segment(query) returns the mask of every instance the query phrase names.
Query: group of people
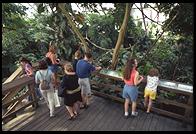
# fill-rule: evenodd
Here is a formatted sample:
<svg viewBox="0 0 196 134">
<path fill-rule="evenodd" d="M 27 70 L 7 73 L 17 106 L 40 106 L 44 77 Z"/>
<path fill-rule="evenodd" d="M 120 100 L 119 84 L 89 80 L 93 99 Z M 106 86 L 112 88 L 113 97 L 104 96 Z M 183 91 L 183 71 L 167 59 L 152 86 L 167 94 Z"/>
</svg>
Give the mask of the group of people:
<svg viewBox="0 0 196 134">
<path fill-rule="evenodd" d="M 79 109 L 88 108 L 90 103 L 89 98 L 91 95 L 91 87 L 89 78 L 92 71 L 103 69 L 99 66 L 95 66 L 91 64 L 93 59 L 91 53 L 85 53 L 83 59 L 82 56 L 81 51 L 77 50 L 75 53 L 73 62 L 68 62 L 62 65 L 64 71 L 64 75 L 60 83 L 57 78 L 57 73 L 59 65 L 59 61 L 56 55 L 56 48 L 50 44 L 49 51 L 46 56 L 43 60 L 39 61 L 38 69 L 34 75 L 33 69 L 31 63 L 27 59 L 23 58 L 19 59 L 24 70 L 25 75 L 31 76 L 35 76 L 35 82 L 38 86 L 35 88 L 37 97 L 43 97 L 47 104 L 50 111 L 50 117 L 55 117 L 55 91 L 59 91 L 59 96 L 64 98 L 64 103 L 70 115 L 69 120 L 72 120 L 76 118 L 79 112 Z M 143 78 L 137 70 L 137 59 L 133 58 L 128 59 L 124 69 L 123 76 L 122 78 L 125 84 L 123 90 L 123 98 L 125 99 L 124 108 L 124 115 L 126 119 L 130 116 L 128 111 L 129 107 L 129 103 L 132 102 L 132 109 L 131 116 L 136 116 L 139 114 L 136 110 L 137 101 L 138 93 L 137 85 L 142 82 Z M 149 71 L 147 78 L 147 84 L 144 91 L 144 99 L 145 97 L 144 105 L 147 109 L 146 113 L 150 113 L 152 105 L 152 101 L 156 99 L 156 92 L 159 80 L 159 73 L 157 69 L 153 68 Z"/>
<path fill-rule="evenodd" d="M 75 57 L 72 63 L 71 62 L 67 62 L 63 65 L 59 65 L 59 60 L 57 59 L 56 52 L 56 48 L 52 45 L 50 45 L 49 50 L 44 59 L 38 62 L 38 69 L 35 74 L 34 74 L 32 66 L 30 62 L 25 58 L 20 58 L 20 62 L 23 68 L 25 75 L 30 76 L 35 76 L 35 82 L 38 86 L 39 87 L 35 88 L 37 97 L 38 97 L 42 96 L 47 103 L 48 107 L 50 111 L 50 117 L 54 117 L 55 115 L 55 105 L 56 107 L 55 101 L 56 97 L 55 95 L 55 91 L 56 91 L 60 92 L 59 96 L 64 98 L 64 103 L 70 115 L 69 119 L 71 120 L 77 117 L 80 108 L 81 109 L 88 108 L 89 104 L 90 104 L 89 99 L 91 95 L 90 81 L 89 79 L 91 72 L 102 69 L 100 68 L 102 67 L 97 67 L 92 65 L 92 55 L 89 53 L 85 53 L 83 59 L 81 53 L 79 50 L 75 52 Z M 58 80 L 57 73 L 59 66 L 62 66 L 64 70 L 64 75 L 60 83 L 59 82 Z"/>
</svg>

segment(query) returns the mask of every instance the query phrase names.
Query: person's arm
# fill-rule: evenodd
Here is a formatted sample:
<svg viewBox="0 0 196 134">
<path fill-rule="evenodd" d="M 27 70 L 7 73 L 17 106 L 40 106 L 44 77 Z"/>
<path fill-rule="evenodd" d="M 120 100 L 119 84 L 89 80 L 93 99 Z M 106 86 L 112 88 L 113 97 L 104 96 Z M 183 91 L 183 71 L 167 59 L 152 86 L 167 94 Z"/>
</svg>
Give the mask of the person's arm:
<svg viewBox="0 0 196 134">
<path fill-rule="evenodd" d="M 34 72 L 33 73 L 33 69 L 31 65 L 29 64 L 25 64 L 25 71 L 27 76 L 32 76 Z"/>
<path fill-rule="evenodd" d="M 96 69 L 94 70 L 101 70 L 103 68 L 99 66 L 94 68 Z"/>
<path fill-rule="evenodd" d="M 134 84 L 135 86 L 139 84 L 143 79 L 143 76 L 139 76 L 139 74 L 140 73 L 136 72 L 134 80 Z"/>
<path fill-rule="evenodd" d="M 75 75 L 77 73 L 75 72 L 67 72 L 65 69 L 65 73 L 69 75 Z"/>
<path fill-rule="evenodd" d="M 55 54 L 52 54 L 51 57 L 52 64 L 58 64 L 57 60 L 56 62 L 57 59 Z"/>
</svg>

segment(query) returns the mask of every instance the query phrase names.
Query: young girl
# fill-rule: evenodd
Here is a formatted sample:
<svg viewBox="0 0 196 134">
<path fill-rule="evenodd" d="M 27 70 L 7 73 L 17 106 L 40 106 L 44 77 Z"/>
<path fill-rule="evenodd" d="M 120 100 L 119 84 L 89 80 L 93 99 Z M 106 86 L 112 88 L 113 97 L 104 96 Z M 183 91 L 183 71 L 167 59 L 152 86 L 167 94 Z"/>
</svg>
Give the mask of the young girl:
<svg viewBox="0 0 196 134">
<path fill-rule="evenodd" d="M 125 83 L 125 85 L 123 91 L 123 98 L 125 98 L 124 108 L 125 110 L 125 118 L 128 118 L 129 113 L 128 112 L 129 104 L 131 100 L 132 104 L 132 111 L 131 115 L 133 116 L 137 116 L 138 114 L 138 112 L 136 112 L 136 102 L 138 95 L 138 88 L 136 87 L 143 79 L 143 77 L 138 75 L 140 74 L 138 72 L 136 69 L 137 65 L 137 60 L 133 58 L 132 59 L 128 59 L 123 73 L 123 79 Z"/>
<path fill-rule="evenodd" d="M 147 111 L 145 112 L 150 113 L 150 110 L 152 106 L 152 100 L 155 100 L 157 91 L 157 88 L 159 80 L 158 74 L 159 76 L 159 72 L 156 68 L 152 68 L 151 70 L 150 68 L 149 74 L 147 76 L 147 84 L 145 88 L 144 95 L 145 99 L 144 106 L 146 107 L 148 103 Z"/>
</svg>

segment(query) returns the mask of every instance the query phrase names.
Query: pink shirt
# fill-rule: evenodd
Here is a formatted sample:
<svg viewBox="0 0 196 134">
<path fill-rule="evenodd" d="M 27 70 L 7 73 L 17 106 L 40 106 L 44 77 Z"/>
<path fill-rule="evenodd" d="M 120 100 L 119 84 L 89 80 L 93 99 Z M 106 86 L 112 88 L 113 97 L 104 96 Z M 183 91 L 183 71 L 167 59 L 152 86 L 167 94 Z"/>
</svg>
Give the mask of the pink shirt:
<svg viewBox="0 0 196 134">
<path fill-rule="evenodd" d="M 136 72 L 136 68 L 133 68 L 130 75 L 130 79 L 128 80 L 126 80 L 124 79 L 125 84 L 130 85 L 134 85 L 134 80 L 137 70 Z"/>
</svg>

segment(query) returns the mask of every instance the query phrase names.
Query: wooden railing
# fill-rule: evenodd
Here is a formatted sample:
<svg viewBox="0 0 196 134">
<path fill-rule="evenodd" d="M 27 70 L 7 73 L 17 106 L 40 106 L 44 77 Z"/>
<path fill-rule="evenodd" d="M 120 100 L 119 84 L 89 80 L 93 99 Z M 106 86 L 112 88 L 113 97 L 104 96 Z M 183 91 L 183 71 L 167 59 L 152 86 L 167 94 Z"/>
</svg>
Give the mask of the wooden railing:
<svg viewBox="0 0 196 134">
<path fill-rule="evenodd" d="M 16 113 L 29 106 L 30 105 L 32 105 L 36 107 L 37 105 L 36 99 L 34 93 L 35 95 L 34 84 L 34 78 L 32 77 L 25 77 L 21 78 L 22 72 L 22 68 L 20 65 L 13 74 L 3 83 L 2 90 L 2 113 L 3 111 L 2 119 L 5 123 L 7 118 L 13 119 L 11 118 L 15 117 Z M 29 103 L 21 107 L 20 108 L 21 102 L 21 101 L 29 95 L 32 95 L 33 99 L 32 101 L 29 101 Z M 23 88 L 27 88 L 26 90 L 27 92 L 22 94 L 22 95 L 17 98 L 16 99 L 18 92 L 25 89 Z M 33 68 L 36 70 L 38 63 L 33 63 Z"/>
<path fill-rule="evenodd" d="M 36 98 L 35 91 L 35 84 L 34 77 L 29 77 L 27 76 L 21 77 L 22 73 L 22 68 L 20 67 L 18 67 L 18 69 L 3 83 L 2 88 L 2 113 L 3 111 L 2 119 L 5 123 L 7 118 L 11 119 L 15 117 L 16 113 L 22 110 L 31 105 L 35 108 L 37 107 L 37 103 L 38 99 Z M 27 103 L 23 106 L 20 105 L 23 103 L 21 103 L 23 99 L 28 98 L 26 97 L 31 96 L 32 99 Z M 36 63 L 33 63 L 33 67 L 35 73 L 36 72 L 38 65 L 37 61 Z M 20 90 L 26 91 L 25 93 L 21 93 L 21 95 L 17 97 L 17 95 L 19 92 L 23 92 Z M 62 77 L 62 74 L 58 74 L 59 77 Z"/>
<path fill-rule="evenodd" d="M 28 77 L 27 76 L 13 80 L 10 82 L 6 83 L 2 85 L 2 106 L 3 112 L 2 119 L 3 121 L 14 116 L 16 113 L 22 110 L 31 105 L 33 105 L 35 108 L 37 105 L 37 101 L 34 88 L 34 77 Z M 20 105 L 23 99 L 28 98 L 26 97 L 31 96 L 32 98 L 28 103 L 23 106 Z M 17 96 L 24 88 L 28 88 L 26 90 L 26 92 L 22 93 L 21 94 Z"/>
<path fill-rule="evenodd" d="M 179 119 L 183 121 L 183 123 L 193 123 L 193 90 L 191 85 L 188 86 L 191 87 L 191 89 L 185 89 L 180 85 L 184 85 L 181 83 L 175 83 L 175 85 L 167 85 L 163 83 L 172 83 L 174 82 L 164 80 L 160 80 L 160 83 L 158 87 L 158 95 L 155 101 L 156 105 L 154 104 L 151 111 L 160 114 L 168 116 L 174 118 Z M 101 82 L 96 81 L 98 80 L 91 80 L 92 88 L 96 90 L 91 91 L 96 95 L 102 96 L 103 97 L 112 99 L 123 103 L 124 99 L 118 95 L 120 94 L 118 93 L 122 93 L 123 87 L 118 85 L 108 83 L 108 82 L 105 81 L 112 80 L 114 84 L 116 82 L 120 83 L 119 82 L 123 83 L 122 79 L 117 75 L 115 76 L 102 73 L 96 73 L 93 78 L 99 78 L 103 81 Z M 144 109 L 140 102 L 144 101 L 144 88 L 146 84 L 146 80 L 144 80 L 139 86 L 139 94 L 137 102 L 138 102 L 138 107 L 142 109 Z M 175 93 L 177 97 L 181 96 L 186 98 L 187 101 L 183 102 L 176 101 L 178 100 L 176 99 L 166 99 L 159 94 L 163 94 L 167 92 L 174 93 Z M 113 91 L 113 93 L 108 93 L 108 91 Z M 166 108 L 170 106 L 170 111 Z M 104 90 L 106 91 L 104 93 L 103 89 Z M 159 106 L 159 107 L 156 106 L 160 105 Z M 176 86 L 177 88 L 174 87 Z M 180 86 L 182 87 L 181 89 Z"/>
</svg>

